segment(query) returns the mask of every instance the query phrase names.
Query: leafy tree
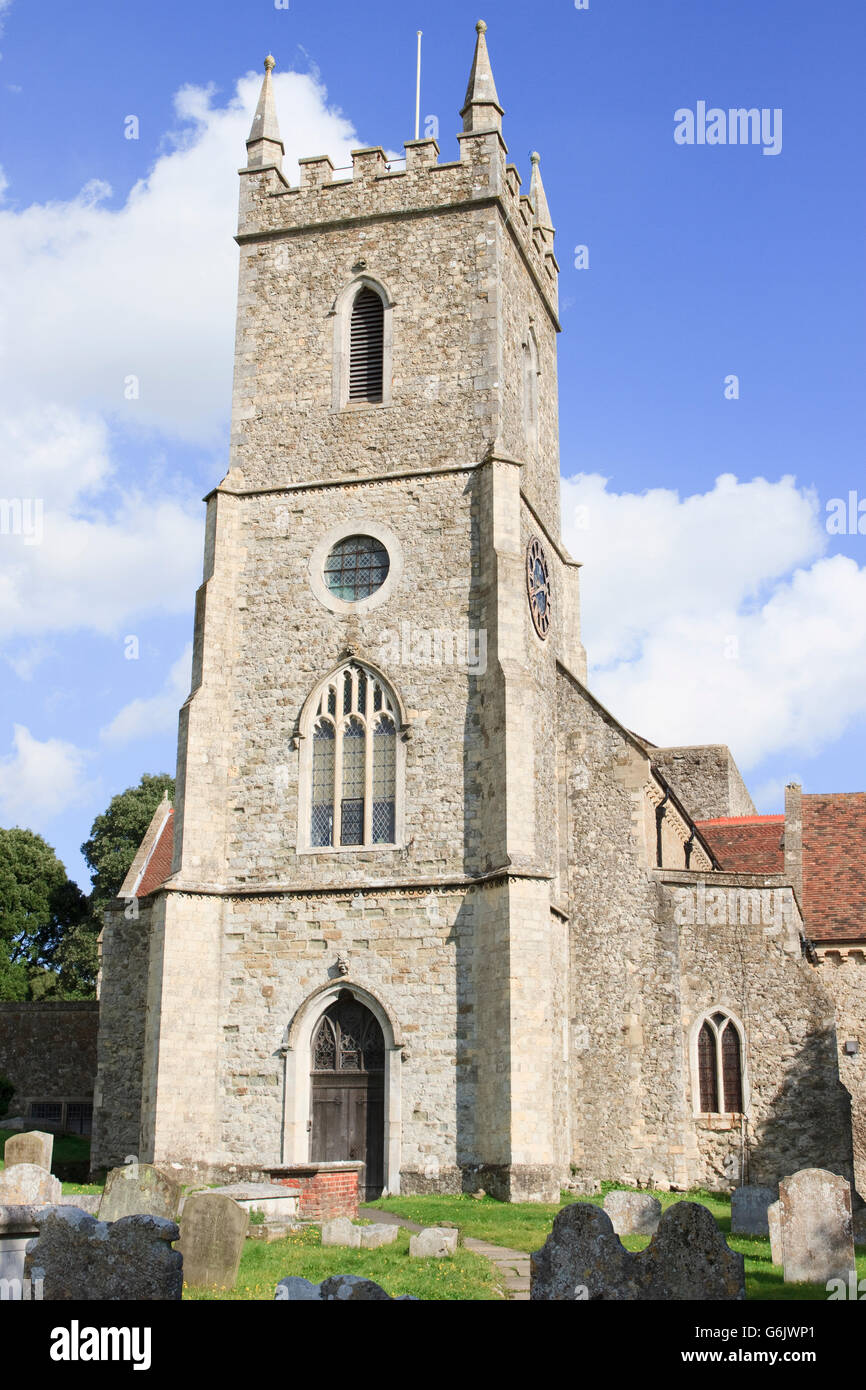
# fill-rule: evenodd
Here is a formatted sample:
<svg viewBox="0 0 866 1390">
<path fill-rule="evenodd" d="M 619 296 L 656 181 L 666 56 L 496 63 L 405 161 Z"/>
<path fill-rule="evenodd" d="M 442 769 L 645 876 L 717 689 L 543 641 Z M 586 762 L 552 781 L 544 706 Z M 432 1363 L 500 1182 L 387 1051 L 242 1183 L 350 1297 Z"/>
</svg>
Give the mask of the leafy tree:
<svg viewBox="0 0 866 1390">
<path fill-rule="evenodd" d="M 44 839 L 29 829 L 0 829 L 0 999 L 25 1000 L 47 996 L 74 997 L 80 989 L 91 993 L 95 979 L 78 978 L 69 968 L 63 980 L 59 957 L 71 935 L 84 927 L 88 917 L 88 902 L 78 886 L 70 880 L 62 863 Z"/>
<path fill-rule="evenodd" d="M 131 787 L 113 797 L 106 812 L 95 818 L 89 839 L 80 848 L 92 873 L 91 915 L 101 924 L 102 911 L 107 902 L 117 896 L 156 809 L 166 793 L 173 800 L 175 789 L 174 779 L 167 774 L 152 775 L 144 774 L 138 787 Z"/>
</svg>

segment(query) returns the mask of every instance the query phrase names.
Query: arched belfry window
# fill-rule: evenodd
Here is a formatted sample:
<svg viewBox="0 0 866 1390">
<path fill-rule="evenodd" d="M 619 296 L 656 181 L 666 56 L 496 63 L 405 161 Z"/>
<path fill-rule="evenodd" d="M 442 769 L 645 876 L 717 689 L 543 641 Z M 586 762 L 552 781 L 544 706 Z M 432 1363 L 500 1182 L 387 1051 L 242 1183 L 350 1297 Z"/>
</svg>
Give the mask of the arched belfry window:
<svg viewBox="0 0 866 1390">
<path fill-rule="evenodd" d="M 740 1027 L 730 1014 L 723 1010 L 717 1010 L 703 1017 L 697 1032 L 696 1057 L 696 1083 L 699 1114 L 738 1114 L 744 1112 L 744 1074 L 743 1039 Z"/>
<path fill-rule="evenodd" d="M 306 710 L 302 735 L 302 809 L 305 785 L 309 787 L 308 810 L 300 812 L 308 834 L 299 833 L 299 849 L 343 849 L 394 845 L 398 842 L 402 762 L 401 715 L 397 698 L 380 675 L 360 662 L 350 661 L 333 673 L 315 693 Z"/>
<path fill-rule="evenodd" d="M 368 286 L 364 286 L 357 295 L 353 304 L 350 327 L 349 401 L 381 402 L 383 390 L 384 309 L 382 298 Z"/>
<path fill-rule="evenodd" d="M 333 311 L 336 316 L 333 405 L 335 409 L 360 406 L 389 404 L 391 392 L 391 339 L 392 303 L 385 289 L 367 275 L 363 275 L 346 288 L 336 301 Z"/>
</svg>

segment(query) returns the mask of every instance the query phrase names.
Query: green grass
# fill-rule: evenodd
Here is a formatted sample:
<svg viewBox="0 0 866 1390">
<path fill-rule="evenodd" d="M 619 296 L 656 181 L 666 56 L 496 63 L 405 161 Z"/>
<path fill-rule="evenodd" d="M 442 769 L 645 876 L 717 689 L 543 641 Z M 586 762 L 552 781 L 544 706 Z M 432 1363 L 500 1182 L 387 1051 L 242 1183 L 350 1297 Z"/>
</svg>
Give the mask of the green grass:
<svg viewBox="0 0 866 1390">
<path fill-rule="evenodd" d="M 526 1252 L 537 1250 L 544 1244 L 556 1213 L 565 1205 L 577 1200 L 602 1206 L 604 1195 L 578 1198 L 562 1192 L 560 1204 L 500 1203 L 488 1197 L 477 1199 L 467 1196 L 424 1196 L 383 1198 L 371 1205 L 394 1212 L 408 1220 L 431 1225 L 448 1221 L 458 1226 L 462 1237 L 473 1237 Z M 733 1250 L 744 1255 L 747 1299 L 758 1301 L 826 1301 L 828 1296 L 824 1286 L 784 1283 L 782 1268 L 772 1265 L 769 1238 L 734 1236 L 730 1235 L 730 1200 L 725 1196 L 700 1191 L 673 1193 L 655 1191 L 649 1194 L 658 1197 L 664 1209 L 679 1201 L 698 1201 L 709 1209 Z M 649 1245 L 649 1237 L 631 1236 L 623 1238 L 623 1244 L 629 1251 L 638 1251 Z M 858 1250 L 856 1258 L 858 1278 L 866 1278 L 866 1250 Z M 605 1190 L 610 1190 L 615 1184 L 604 1184 Z"/>
<path fill-rule="evenodd" d="M 401 1228 L 395 1244 L 366 1251 L 340 1247 L 322 1247 L 318 1228 L 305 1228 L 271 1244 L 254 1240 L 246 1240 L 237 1283 L 233 1290 L 184 1286 L 184 1298 L 189 1300 L 272 1301 L 277 1283 L 286 1276 L 300 1276 L 316 1283 L 334 1274 L 351 1274 L 374 1280 L 391 1295 L 411 1294 L 424 1301 L 494 1301 L 504 1297 L 494 1266 L 485 1258 L 460 1248 L 454 1256 L 441 1259 L 414 1259 L 409 1256 L 409 1233 Z"/>
</svg>

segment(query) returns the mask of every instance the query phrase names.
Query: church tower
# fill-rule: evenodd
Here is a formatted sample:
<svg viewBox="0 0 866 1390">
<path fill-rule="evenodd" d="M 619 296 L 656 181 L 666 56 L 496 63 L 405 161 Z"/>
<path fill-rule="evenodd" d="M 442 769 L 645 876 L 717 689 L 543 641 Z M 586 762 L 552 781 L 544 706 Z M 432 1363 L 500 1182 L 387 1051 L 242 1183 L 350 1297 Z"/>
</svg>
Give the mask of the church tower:
<svg viewBox="0 0 866 1390">
<path fill-rule="evenodd" d="M 527 196 L 508 154 L 483 23 L 479 23 L 456 161 L 441 163 L 435 139 L 408 141 L 404 160 L 389 162 L 381 147 L 353 150 L 351 176 L 322 155 L 301 159 L 299 187 L 286 177 L 269 59 L 240 177 L 240 262 L 230 468 L 208 499 L 203 583 L 197 595 L 192 691 L 181 712 L 172 874 L 149 901 L 146 1023 L 141 1042 L 141 1156 L 218 1174 L 319 1159 L 364 1158 L 367 1192 L 485 1190 L 507 1199 L 555 1199 L 570 1159 L 567 1057 L 568 939 L 560 892 L 555 693 L 557 664 L 583 679 L 576 566 L 560 545 L 556 352 L 558 265 L 537 154 Z"/>
</svg>

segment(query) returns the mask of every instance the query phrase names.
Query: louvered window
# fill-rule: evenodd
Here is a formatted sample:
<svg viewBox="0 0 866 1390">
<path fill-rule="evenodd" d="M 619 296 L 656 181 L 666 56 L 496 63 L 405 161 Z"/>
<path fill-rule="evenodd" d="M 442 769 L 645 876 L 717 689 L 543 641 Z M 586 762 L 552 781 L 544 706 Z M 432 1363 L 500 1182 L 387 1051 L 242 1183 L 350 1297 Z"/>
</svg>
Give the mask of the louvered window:
<svg viewBox="0 0 866 1390">
<path fill-rule="evenodd" d="M 384 303 L 376 292 L 366 286 L 358 294 L 353 304 L 350 329 L 349 401 L 381 402 L 383 398 L 384 327 Z"/>
</svg>

